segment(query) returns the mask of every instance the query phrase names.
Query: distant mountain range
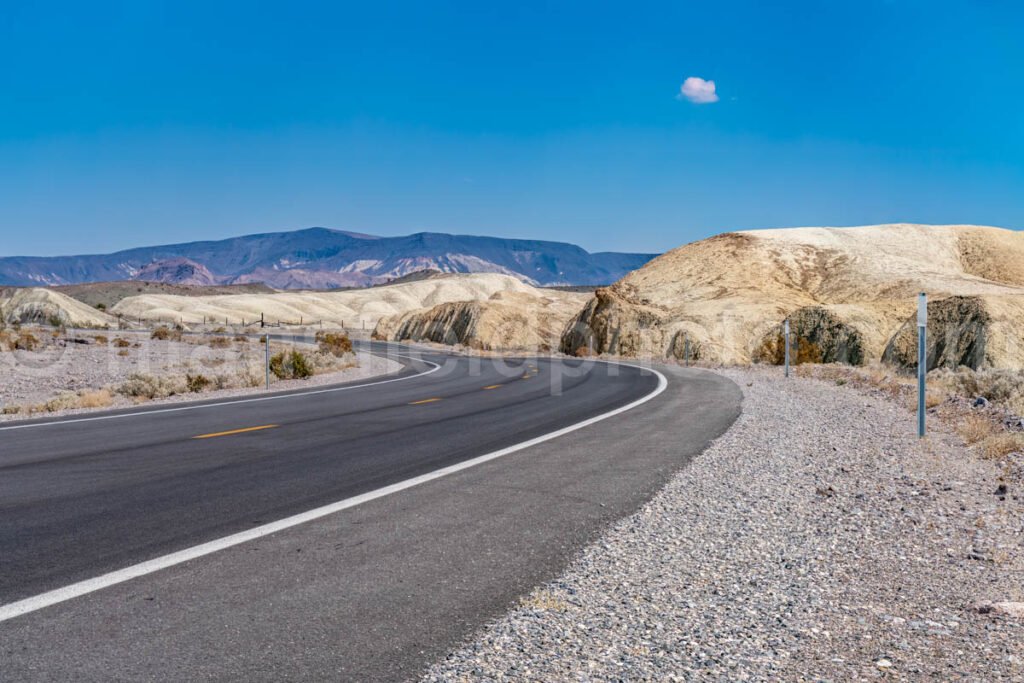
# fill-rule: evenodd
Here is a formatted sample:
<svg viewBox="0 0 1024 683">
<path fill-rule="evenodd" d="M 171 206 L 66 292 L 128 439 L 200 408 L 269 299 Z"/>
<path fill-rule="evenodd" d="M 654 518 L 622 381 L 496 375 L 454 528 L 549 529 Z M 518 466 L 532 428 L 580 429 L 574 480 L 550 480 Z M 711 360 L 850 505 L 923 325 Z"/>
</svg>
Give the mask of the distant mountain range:
<svg viewBox="0 0 1024 683">
<path fill-rule="evenodd" d="M 325 289 L 379 284 L 426 268 L 446 272 L 493 272 L 509 274 L 535 285 L 575 285 L 610 284 L 649 261 L 656 255 L 607 252 L 590 253 L 575 245 L 558 242 L 428 233 L 421 233 L 400 237 L 381 237 L 321 228 L 311 228 L 296 231 L 260 234 L 227 239 L 131 249 L 105 255 L 0 258 L 0 285 L 25 286 L 52 286 L 104 281 L 135 280 L 191 285 L 262 283 L 281 289 Z"/>
</svg>

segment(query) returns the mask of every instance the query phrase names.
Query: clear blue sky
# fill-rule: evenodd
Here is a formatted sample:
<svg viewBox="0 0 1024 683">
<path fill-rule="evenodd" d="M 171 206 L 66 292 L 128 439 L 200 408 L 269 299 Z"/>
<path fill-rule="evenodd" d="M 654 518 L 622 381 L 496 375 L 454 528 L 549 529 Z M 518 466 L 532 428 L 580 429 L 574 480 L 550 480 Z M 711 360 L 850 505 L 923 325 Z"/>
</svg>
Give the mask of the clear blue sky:
<svg viewBox="0 0 1024 683">
<path fill-rule="evenodd" d="M 898 221 L 1024 226 L 1024 13 L 1018 2 L 887 1 L 598 3 L 594 2 L 234 3 L 128 2 L 0 3 L 0 255 L 78 253 L 319 225 L 389 235 L 425 230 L 572 241 L 590 250 L 660 251 L 727 229 L 803 225 L 846 225 Z M 717 102 L 693 103 L 680 93 L 690 76 L 714 81 Z"/>
</svg>

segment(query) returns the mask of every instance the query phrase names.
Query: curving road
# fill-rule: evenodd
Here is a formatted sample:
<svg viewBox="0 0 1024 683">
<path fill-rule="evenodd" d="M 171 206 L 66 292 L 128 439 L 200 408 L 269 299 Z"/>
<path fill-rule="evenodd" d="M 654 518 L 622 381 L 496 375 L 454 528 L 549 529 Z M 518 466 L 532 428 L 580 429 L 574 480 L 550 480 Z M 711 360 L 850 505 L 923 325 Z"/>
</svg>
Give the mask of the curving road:
<svg viewBox="0 0 1024 683">
<path fill-rule="evenodd" d="M 280 671 L 245 646 L 254 636 L 224 638 L 225 653 L 211 665 L 208 634 L 196 633 L 195 652 L 189 650 L 192 627 L 155 637 L 150 616 L 116 614 L 139 590 L 160 593 L 153 585 L 185 576 L 189 589 L 178 597 L 190 625 L 210 596 L 230 595 L 236 611 L 212 606 L 211 619 L 230 622 L 233 635 L 252 627 L 249 609 L 268 596 L 302 594 L 294 608 L 333 624 L 335 645 L 272 659 L 275 665 L 298 667 L 300 679 L 329 676 L 381 679 L 406 677 L 508 603 L 509 598 L 551 574 L 610 519 L 635 509 L 671 472 L 726 428 L 738 414 L 739 394 L 728 381 L 700 372 L 670 376 L 666 400 L 664 374 L 634 366 L 544 358 L 492 361 L 425 352 L 374 343 L 369 348 L 403 363 L 400 374 L 358 384 L 245 399 L 105 413 L 81 418 L 0 425 L 0 644 L 0 656 L 15 671 L 79 678 L 135 677 L 162 657 L 192 664 L 174 672 L 157 667 L 156 678 L 261 678 L 255 673 Z M 79 596 L 4 614 L 4 609 L 88 580 L 346 500 L 367 496 L 366 504 L 223 551 Z M 633 409 L 607 420 L 619 430 L 637 428 L 632 450 L 593 425 L 478 468 L 401 491 L 404 483 L 567 428 L 635 404 Z M 287 589 L 266 584 L 280 579 L 281 559 L 251 561 L 250 553 L 302 538 L 301 546 L 318 548 L 294 567 Z M 664 411 L 685 395 L 694 415 L 659 434 L 633 413 L 665 422 Z M 352 534 L 338 531 L 348 523 L 365 524 L 357 534 L 368 547 L 344 556 L 353 566 L 315 554 L 346 546 Z M 384 614 L 359 601 L 378 599 L 382 583 L 411 592 Z M 262 626 L 261 635 L 293 642 L 296 626 L 284 615 Z M 41 638 L 68 644 L 67 663 L 32 655 Z M 578 487 L 573 499 L 523 506 L 522 501 L 558 481 L 556 496 Z M 124 624 L 105 638 L 109 653 L 89 640 L 96 619 Z M 502 481 L 506 487 L 482 499 L 472 488 L 455 488 L 467 481 Z M 491 568 L 481 577 L 480 560 L 510 552 L 509 571 Z M 539 458 L 588 441 L 591 457 Z M 324 580 L 343 582 L 345 595 L 324 591 Z M 586 491 L 600 492 L 600 502 L 579 503 Z M 196 572 L 227 571 L 194 584 Z M 693 440 L 666 449 L 663 437 Z M 109 666 L 115 652 L 122 671 L 115 676 Z M 465 572 L 464 583 L 448 585 L 459 570 Z M 432 628 L 412 617 L 432 615 Z M 137 662 L 123 652 L 149 653 Z M 386 499 L 374 493 L 397 487 Z M 337 649 L 339 638 L 354 647 Z"/>
</svg>

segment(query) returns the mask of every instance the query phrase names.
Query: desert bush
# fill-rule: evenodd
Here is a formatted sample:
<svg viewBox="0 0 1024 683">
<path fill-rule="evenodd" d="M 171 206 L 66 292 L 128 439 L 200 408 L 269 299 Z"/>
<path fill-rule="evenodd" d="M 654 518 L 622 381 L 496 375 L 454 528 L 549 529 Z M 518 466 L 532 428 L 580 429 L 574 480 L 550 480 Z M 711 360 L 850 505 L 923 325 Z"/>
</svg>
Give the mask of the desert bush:
<svg viewBox="0 0 1024 683">
<path fill-rule="evenodd" d="M 997 430 L 996 425 L 988 418 L 982 415 L 974 414 L 968 414 L 956 424 L 956 430 L 966 444 L 971 445 L 981 442 L 992 436 Z"/>
<path fill-rule="evenodd" d="M 224 334 L 228 331 L 227 330 L 224 326 L 220 326 L 212 330 L 212 334 Z"/>
<path fill-rule="evenodd" d="M 962 366 L 956 370 L 938 369 L 931 372 L 928 377 L 933 386 L 940 387 L 949 393 L 967 398 L 982 397 L 1007 409 L 1018 415 L 1024 416 L 1024 371 L 1005 369 L 984 369 L 975 371 Z"/>
<path fill-rule="evenodd" d="M 313 375 L 314 371 L 305 354 L 296 350 L 289 352 L 281 352 L 272 356 L 270 360 L 270 371 L 279 379 L 304 379 Z"/>
<path fill-rule="evenodd" d="M 21 406 L 15 405 L 8 405 L 0 409 L 0 413 L 4 415 L 14 415 L 19 414 L 22 410 Z"/>
<path fill-rule="evenodd" d="M 186 374 L 186 385 L 189 392 L 194 393 L 199 393 L 206 389 L 211 384 L 211 380 L 202 374 L 190 374 Z"/>
<path fill-rule="evenodd" d="M 327 353 L 337 357 L 341 357 L 353 353 L 353 347 L 350 338 L 346 335 L 342 333 L 321 332 L 316 333 L 316 338 L 320 352 Z"/>
<path fill-rule="evenodd" d="M 112 404 L 113 399 L 109 391 L 104 388 L 99 390 L 88 390 L 79 392 L 79 398 L 78 403 L 80 408 L 98 408 L 107 407 Z"/>
<path fill-rule="evenodd" d="M 219 349 L 226 348 L 231 346 L 231 340 L 226 337 L 212 337 L 206 340 L 206 344 L 210 347 L 215 349 Z"/>
<path fill-rule="evenodd" d="M 118 351 L 118 356 L 121 357 L 126 357 L 130 355 L 130 352 L 126 349 L 120 349 L 122 350 Z"/>
<path fill-rule="evenodd" d="M 107 307 L 105 303 L 100 302 L 95 305 L 95 308 L 101 311 L 106 311 Z"/>
<path fill-rule="evenodd" d="M 129 376 L 116 390 L 119 394 L 134 398 L 151 399 L 167 397 L 187 392 L 187 388 L 181 378 L 163 377 L 136 373 Z"/>
<path fill-rule="evenodd" d="M 14 341 L 13 346 L 14 350 L 33 351 L 39 347 L 39 339 L 29 332 L 23 330 Z"/>
<path fill-rule="evenodd" d="M 62 392 L 62 393 L 43 404 L 38 412 L 57 412 L 63 410 L 71 409 L 79 407 L 80 396 L 74 392 Z"/>
<path fill-rule="evenodd" d="M 182 330 L 177 328 L 177 326 L 173 329 L 166 326 L 159 326 L 152 331 L 151 338 L 155 340 L 166 341 L 181 341 L 182 337 Z"/>
<path fill-rule="evenodd" d="M 249 338 L 247 336 L 243 335 L 237 335 L 234 337 L 234 341 L 240 343 L 248 343 Z"/>
<path fill-rule="evenodd" d="M 97 345 L 106 345 L 110 342 L 107 336 L 101 335 L 97 335 L 93 337 L 93 339 Z"/>
<path fill-rule="evenodd" d="M 122 338 L 118 338 L 113 341 L 113 345 L 117 348 L 123 349 L 128 348 L 132 345 L 129 341 Z"/>
<path fill-rule="evenodd" d="M 1024 433 L 1004 432 L 990 437 L 982 442 L 980 445 L 982 453 L 985 457 L 995 459 L 1000 459 L 1015 453 L 1024 453 Z"/>
</svg>

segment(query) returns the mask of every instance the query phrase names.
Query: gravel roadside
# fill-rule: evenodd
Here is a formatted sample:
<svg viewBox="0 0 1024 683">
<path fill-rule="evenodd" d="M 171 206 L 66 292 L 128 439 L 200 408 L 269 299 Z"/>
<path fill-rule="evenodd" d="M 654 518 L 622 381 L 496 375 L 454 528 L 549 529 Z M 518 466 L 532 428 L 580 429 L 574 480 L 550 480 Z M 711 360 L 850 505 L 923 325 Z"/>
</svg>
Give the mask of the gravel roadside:
<svg viewBox="0 0 1024 683">
<path fill-rule="evenodd" d="M 797 680 L 840 681 L 885 678 L 900 680 L 1024 680 L 1024 615 L 1012 616 L 990 603 L 1024 602 L 1024 506 L 1020 484 L 997 464 L 968 452 L 957 437 L 939 427 L 924 442 L 916 439 L 913 414 L 885 399 L 809 378 L 780 379 L 776 369 L 724 370 L 745 392 L 744 412 L 735 425 L 636 514 L 616 524 L 572 564 L 560 579 L 535 591 L 517 607 L 425 674 L 423 681 L 484 680 Z"/>
</svg>

